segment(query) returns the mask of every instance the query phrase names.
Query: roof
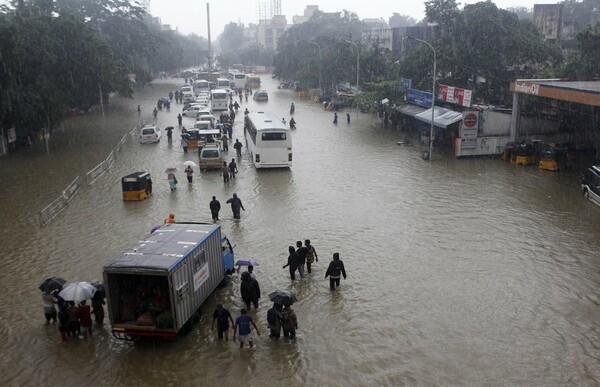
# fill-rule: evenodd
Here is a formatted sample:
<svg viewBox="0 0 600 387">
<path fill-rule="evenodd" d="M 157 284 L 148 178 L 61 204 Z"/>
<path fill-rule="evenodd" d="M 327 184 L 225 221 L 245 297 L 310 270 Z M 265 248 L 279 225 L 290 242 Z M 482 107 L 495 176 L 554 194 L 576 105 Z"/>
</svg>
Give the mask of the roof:
<svg viewBox="0 0 600 387">
<path fill-rule="evenodd" d="M 117 270 L 125 268 L 132 268 L 147 269 L 167 272 L 177 267 L 192 250 L 220 228 L 220 226 L 211 224 L 165 224 L 153 233 L 149 235 L 109 263 L 103 268 L 109 271 L 112 269 Z"/>
<path fill-rule="evenodd" d="M 600 106 L 600 81 L 564 81 L 557 79 L 519 79 L 511 83 L 510 88 L 511 92 L 521 94 L 536 96 L 577 103 L 594 106 Z"/>
<path fill-rule="evenodd" d="M 255 113 L 250 113 L 246 116 L 252 123 L 257 131 L 266 131 L 270 130 L 283 131 L 289 131 L 288 127 L 277 117 L 272 114 L 264 112 L 257 112 Z"/>
<path fill-rule="evenodd" d="M 412 117 L 414 117 L 418 114 L 423 112 L 427 110 L 427 109 L 420 106 L 409 104 L 400 107 L 396 107 L 396 111 L 408 115 Z"/>
<path fill-rule="evenodd" d="M 462 120 L 462 112 L 458 112 L 451 110 L 435 106 L 434 119 L 434 125 L 443 128 Z M 431 124 L 432 109 L 430 108 L 425 111 L 415 115 L 416 120 L 417 119 Z"/>
</svg>

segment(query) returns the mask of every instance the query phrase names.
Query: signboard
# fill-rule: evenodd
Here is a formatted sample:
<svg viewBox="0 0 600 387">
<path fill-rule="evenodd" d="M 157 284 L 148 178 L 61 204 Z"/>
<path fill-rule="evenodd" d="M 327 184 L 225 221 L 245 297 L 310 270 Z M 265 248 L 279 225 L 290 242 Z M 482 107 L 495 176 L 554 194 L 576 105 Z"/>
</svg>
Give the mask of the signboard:
<svg viewBox="0 0 600 387">
<path fill-rule="evenodd" d="M 401 92 L 405 92 L 409 89 L 411 88 L 411 79 L 401 78 L 397 86 L 397 91 Z"/>
<path fill-rule="evenodd" d="M 470 90 L 444 85 L 440 85 L 439 90 L 438 99 L 446 102 L 455 104 L 466 107 L 470 107 L 472 102 L 472 91 Z"/>
<path fill-rule="evenodd" d="M 412 104 L 420 106 L 427 108 L 432 108 L 432 93 L 431 93 L 409 88 L 406 93 L 406 102 Z"/>
<path fill-rule="evenodd" d="M 9 128 L 7 131 L 7 141 L 9 144 L 15 142 L 16 140 L 16 130 L 13 126 L 13 128 Z"/>
<path fill-rule="evenodd" d="M 198 271 L 194 273 L 193 279 L 194 285 L 194 289 L 195 293 L 201 286 L 209 277 L 209 266 L 207 262 L 206 264 L 201 267 Z"/>
<path fill-rule="evenodd" d="M 516 80 L 514 90 L 515 88 L 515 92 L 524 94 L 535 95 L 539 95 L 539 85 L 535 83 L 517 81 Z"/>
<path fill-rule="evenodd" d="M 463 116 L 461 132 L 461 149 L 472 149 L 476 148 L 477 144 L 479 117 L 479 113 L 476 111 L 463 111 Z"/>
</svg>

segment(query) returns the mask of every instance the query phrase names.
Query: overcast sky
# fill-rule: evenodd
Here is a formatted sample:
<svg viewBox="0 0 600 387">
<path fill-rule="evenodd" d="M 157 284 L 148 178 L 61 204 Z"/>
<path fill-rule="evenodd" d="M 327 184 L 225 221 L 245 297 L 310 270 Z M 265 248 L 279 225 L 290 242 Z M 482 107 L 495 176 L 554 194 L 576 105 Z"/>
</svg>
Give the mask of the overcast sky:
<svg viewBox="0 0 600 387">
<path fill-rule="evenodd" d="M 206 37 L 207 33 L 206 4 L 210 2 L 211 26 L 211 33 L 214 40 L 223 30 L 224 26 L 230 22 L 256 23 L 258 19 L 257 0 L 219 0 L 215 1 L 199 0 L 151 0 L 150 9 L 151 14 L 160 18 L 163 24 L 169 24 L 184 34 L 193 33 Z M 321 11 L 328 12 L 347 10 L 357 13 L 360 18 L 382 18 L 387 21 L 394 12 L 411 16 L 418 20 L 424 18 L 424 1 L 418 0 L 322 0 L 281 0 L 282 13 L 287 17 L 288 23 L 292 23 L 292 16 L 303 14 L 306 5 L 318 5 Z M 553 3 L 557 1 L 513 0 L 496 0 L 495 2 L 499 8 L 522 6 L 533 8 L 533 3 Z M 477 0 L 459 0 L 460 5 L 477 3 Z M 270 4 L 271 0 L 259 0 L 264 3 Z"/>
</svg>

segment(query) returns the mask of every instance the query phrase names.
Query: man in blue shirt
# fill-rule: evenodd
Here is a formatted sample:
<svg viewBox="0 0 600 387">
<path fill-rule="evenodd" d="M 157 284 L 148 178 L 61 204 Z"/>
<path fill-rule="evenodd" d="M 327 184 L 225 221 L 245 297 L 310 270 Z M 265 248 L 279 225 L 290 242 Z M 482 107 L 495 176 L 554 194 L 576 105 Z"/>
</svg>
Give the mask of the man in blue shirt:
<svg viewBox="0 0 600 387">
<path fill-rule="evenodd" d="M 253 348 L 253 342 L 252 338 L 251 325 L 253 326 L 259 336 L 261 335 L 258 329 L 251 316 L 248 315 L 246 309 L 241 309 L 241 315 L 236 318 L 234 328 L 234 336 L 233 338 L 235 342 L 236 335 L 239 331 L 240 348 L 243 348 L 245 342 L 248 341 L 250 347 Z"/>
</svg>

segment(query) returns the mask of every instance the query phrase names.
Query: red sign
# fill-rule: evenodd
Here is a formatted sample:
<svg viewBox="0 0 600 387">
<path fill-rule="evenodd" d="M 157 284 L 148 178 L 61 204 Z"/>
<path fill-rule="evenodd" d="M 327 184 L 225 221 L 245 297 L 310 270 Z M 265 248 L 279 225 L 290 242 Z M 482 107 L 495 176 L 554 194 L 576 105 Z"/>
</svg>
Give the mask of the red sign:
<svg viewBox="0 0 600 387">
<path fill-rule="evenodd" d="M 468 90 L 445 85 L 440 85 L 439 90 L 438 99 L 447 102 L 456 104 L 462 106 L 467 107 L 471 107 L 472 91 Z"/>
<path fill-rule="evenodd" d="M 469 113 L 467 114 L 466 114 L 463 121 L 464 121 L 464 125 L 468 128 L 472 128 L 476 126 L 477 126 L 478 121 L 478 117 L 477 116 L 475 113 Z"/>
</svg>

